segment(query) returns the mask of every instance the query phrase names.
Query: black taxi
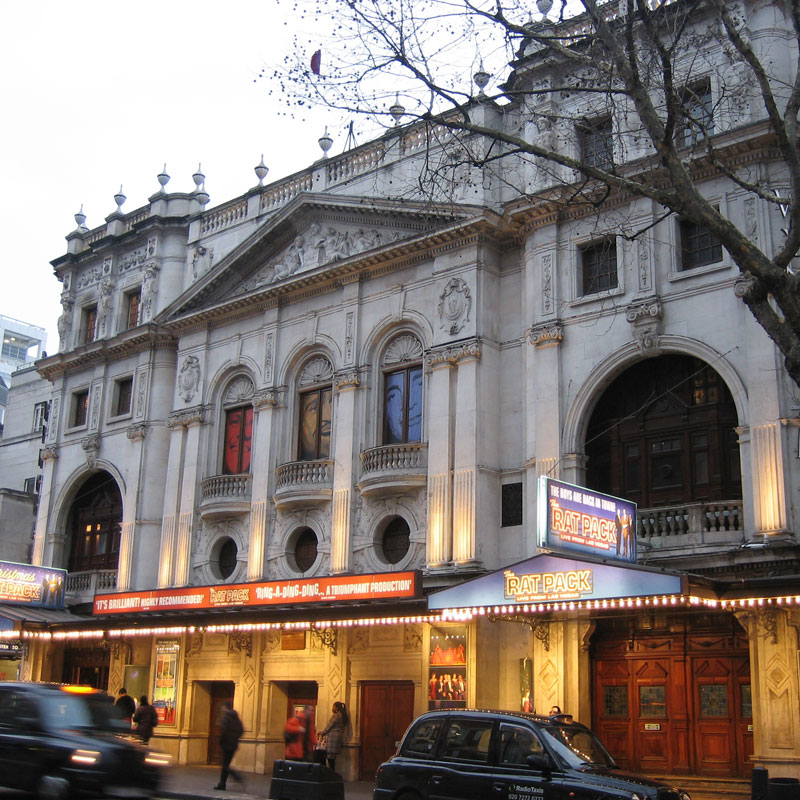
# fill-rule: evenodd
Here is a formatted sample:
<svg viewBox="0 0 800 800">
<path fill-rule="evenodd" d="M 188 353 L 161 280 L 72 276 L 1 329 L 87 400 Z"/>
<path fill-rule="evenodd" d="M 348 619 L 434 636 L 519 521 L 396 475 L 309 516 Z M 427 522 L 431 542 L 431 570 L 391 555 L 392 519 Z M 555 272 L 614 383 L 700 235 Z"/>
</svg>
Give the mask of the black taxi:
<svg viewBox="0 0 800 800">
<path fill-rule="evenodd" d="M 107 797 L 150 797 L 156 790 L 164 767 L 169 761 L 169 756 L 146 747 L 131 732 L 130 724 L 114 706 L 113 699 L 104 692 L 82 686 L 0 681 L 0 786 L 35 793 L 42 800 L 58 800 L 90 794 Z"/>
<path fill-rule="evenodd" d="M 406 733 L 395 756 L 380 766 L 377 773 L 373 800 L 582 800 L 690 800 L 689 793 L 618 769 L 603 745 L 590 730 L 567 715 L 544 717 L 521 712 L 470 710 L 430 711 L 415 720 Z"/>
</svg>

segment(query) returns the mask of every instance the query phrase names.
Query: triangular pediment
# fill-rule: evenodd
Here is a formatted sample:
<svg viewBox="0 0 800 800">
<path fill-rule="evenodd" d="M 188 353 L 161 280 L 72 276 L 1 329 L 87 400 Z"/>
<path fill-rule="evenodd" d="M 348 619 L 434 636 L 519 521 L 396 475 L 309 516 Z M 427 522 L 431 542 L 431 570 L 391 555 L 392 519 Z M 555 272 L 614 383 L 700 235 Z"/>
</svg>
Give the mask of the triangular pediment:
<svg viewBox="0 0 800 800">
<path fill-rule="evenodd" d="M 474 210 L 432 207 L 428 204 L 396 203 L 365 198 L 348 198 L 306 194 L 299 196 L 280 212 L 267 220 L 204 275 L 167 310 L 167 317 L 181 316 L 267 292 L 283 292 L 294 283 L 311 279 L 316 275 L 323 276 L 331 270 L 358 264 L 362 260 L 450 226 L 474 214 Z"/>
</svg>

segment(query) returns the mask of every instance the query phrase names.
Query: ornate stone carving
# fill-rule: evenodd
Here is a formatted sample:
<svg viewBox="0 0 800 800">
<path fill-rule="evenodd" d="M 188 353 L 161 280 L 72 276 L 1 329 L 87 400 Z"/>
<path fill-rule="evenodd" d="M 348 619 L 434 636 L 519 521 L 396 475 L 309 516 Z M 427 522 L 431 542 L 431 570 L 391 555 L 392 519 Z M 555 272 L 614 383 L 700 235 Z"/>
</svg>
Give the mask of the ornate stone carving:
<svg viewBox="0 0 800 800">
<path fill-rule="evenodd" d="M 318 356 L 306 362 L 301 371 L 298 380 L 298 385 L 303 386 L 330 382 L 333 377 L 333 369 L 330 362 L 326 357 Z"/>
<path fill-rule="evenodd" d="M 408 623 L 404 625 L 404 637 L 403 648 L 405 652 L 421 652 L 422 648 L 422 629 L 421 625 Z"/>
<path fill-rule="evenodd" d="M 202 631 L 196 631 L 191 634 L 189 642 L 189 647 L 187 653 L 187 657 L 199 655 L 202 651 L 203 645 L 203 635 Z"/>
<path fill-rule="evenodd" d="M 537 347 L 540 347 L 560 344 L 563 339 L 563 324 L 559 321 L 548 323 L 544 323 L 530 327 L 526 333 L 529 343 Z"/>
<path fill-rule="evenodd" d="M 204 421 L 205 413 L 202 407 L 197 406 L 192 408 L 171 413 L 167 419 L 166 424 L 167 428 L 172 429 L 180 427 L 189 427 L 194 424 L 202 424 Z"/>
<path fill-rule="evenodd" d="M 354 320 L 355 316 L 353 310 L 346 313 L 345 324 L 345 336 L 344 359 L 346 364 L 352 364 L 354 357 Z"/>
<path fill-rule="evenodd" d="M 553 292 L 553 277 L 552 254 L 549 253 L 542 256 L 542 307 L 543 313 L 547 314 L 552 313 L 554 305 Z"/>
<path fill-rule="evenodd" d="M 650 289 L 650 262 L 649 243 L 646 236 L 642 235 L 638 240 L 638 260 L 639 290 L 646 291 Z"/>
<path fill-rule="evenodd" d="M 85 269 L 78 277 L 76 283 L 76 289 L 79 291 L 100 281 L 103 277 L 103 269 L 102 265 L 98 265 Z"/>
<path fill-rule="evenodd" d="M 146 436 L 147 432 L 147 424 L 142 422 L 134 424 L 128 427 L 126 431 L 127 438 L 133 441 L 143 440 Z"/>
<path fill-rule="evenodd" d="M 192 266 L 193 278 L 197 279 L 210 270 L 214 257 L 214 250 L 197 244 L 192 257 Z"/>
<path fill-rule="evenodd" d="M 471 294 L 468 285 L 460 278 L 452 278 L 448 282 L 441 294 L 438 309 L 441 327 L 447 330 L 450 335 L 456 335 L 461 331 L 469 320 L 469 315 L 471 308 Z"/>
<path fill-rule="evenodd" d="M 778 615 L 776 609 L 772 608 L 764 608 L 759 615 L 759 622 L 765 636 L 768 637 L 772 644 L 778 644 Z"/>
<path fill-rule="evenodd" d="M 655 297 L 631 304 L 626 309 L 626 320 L 633 325 L 633 333 L 643 356 L 654 356 L 660 353 L 659 337 L 661 332 L 663 313 L 663 309 L 659 298 Z"/>
<path fill-rule="evenodd" d="M 232 632 L 228 634 L 228 653 L 243 652 L 249 657 L 252 655 L 252 635 L 247 632 Z"/>
<path fill-rule="evenodd" d="M 223 405 L 228 406 L 239 405 L 252 399 L 254 395 L 254 387 L 252 382 L 247 376 L 238 376 L 227 386 L 223 395 Z"/>
<path fill-rule="evenodd" d="M 253 405 L 255 410 L 259 410 L 267 408 L 273 408 L 279 404 L 280 396 L 279 389 L 271 388 L 262 391 L 254 395 L 253 400 Z"/>
<path fill-rule="evenodd" d="M 385 366 L 420 360 L 423 355 L 423 347 L 417 337 L 410 334 L 401 334 L 390 341 L 383 354 L 382 363 Z"/>
<path fill-rule="evenodd" d="M 186 402 L 190 402 L 193 398 L 199 386 L 201 372 L 199 359 L 195 356 L 187 356 L 184 360 L 178 375 L 179 396 Z"/>
<path fill-rule="evenodd" d="M 460 343 L 456 345 L 433 348 L 425 355 L 425 363 L 429 366 L 434 366 L 443 363 L 456 364 L 458 361 L 470 358 L 475 359 L 480 359 L 482 350 L 480 340 L 475 339 L 468 342 Z"/>
<path fill-rule="evenodd" d="M 734 292 L 736 297 L 740 298 L 744 298 L 750 290 L 754 282 L 753 276 L 745 275 L 736 279 L 734 283 Z"/>
<path fill-rule="evenodd" d="M 264 370 L 264 379 L 266 383 L 271 383 L 273 378 L 274 344 L 274 332 L 268 332 L 265 337 Z"/>
<path fill-rule="evenodd" d="M 365 628 L 355 628 L 350 630 L 349 643 L 349 651 L 352 653 L 357 653 L 366 651 L 369 646 L 369 630 Z"/>
<path fill-rule="evenodd" d="M 155 300 L 158 290 L 158 283 L 157 279 L 159 268 L 154 262 L 145 268 L 144 277 L 141 293 L 141 303 L 140 320 L 143 322 L 149 321 L 155 313 Z"/>
<path fill-rule="evenodd" d="M 157 242 L 156 238 L 148 239 L 147 245 L 138 248 L 122 256 L 118 263 L 118 272 L 123 273 L 143 264 L 150 258 L 155 257 Z"/>
<path fill-rule="evenodd" d="M 57 326 L 59 337 L 59 351 L 63 352 L 69 349 L 70 344 L 69 340 L 69 336 L 72 326 L 74 302 L 70 297 L 62 296 L 61 302 L 63 310 L 57 321 Z"/>
<path fill-rule="evenodd" d="M 114 285 L 110 279 L 104 279 L 101 284 L 100 289 L 100 296 L 97 307 L 97 338 L 105 338 L 112 334 L 112 317 L 113 295 Z"/>
<path fill-rule="evenodd" d="M 278 630 L 267 630 L 264 635 L 264 651 L 268 653 L 278 651 L 281 645 L 281 632 Z"/>
<path fill-rule="evenodd" d="M 335 384 L 338 391 L 358 388 L 360 385 L 360 379 L 358 369 L 351 369 L 338 372 L 335 377 Z"/>
<path fill-rule="evenodd" d="M 42 448 L 40 451 L 40 454 L 43 461 L 47 461 L 56 460 L 58 457 L 58 449 L 59 449 L 57 445 L 53 445 Z"/>
<path fill-rule="evenodd" d="M 92 469 L 95 465 L 97 456 L 100 446 L 100 438 L 98 434 L 93 434 L 81 439 L 81 446 L 85 453 L 86 457 L 87 466 Z"/>
</svg>

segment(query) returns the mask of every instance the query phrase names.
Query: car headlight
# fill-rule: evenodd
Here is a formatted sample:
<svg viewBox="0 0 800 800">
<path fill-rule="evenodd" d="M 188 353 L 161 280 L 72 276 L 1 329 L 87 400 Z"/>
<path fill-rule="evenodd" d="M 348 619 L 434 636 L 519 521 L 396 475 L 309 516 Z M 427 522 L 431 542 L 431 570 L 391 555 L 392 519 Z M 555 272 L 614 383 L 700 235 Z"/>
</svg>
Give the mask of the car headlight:
<svg viewBox="0 0 800 800">
<path fill-rule="evenodd" d="M 156 751 L 148 751 L 146 754 L 144 759 L 145 763 L 157 766 L 168 766 L 171 762 L 171 755 Z"/>
<path fill-rule="evenodd" d="M 635 792 L 632 792 L 630 800 L 645 800 L 645 798 L 641 795 Z"/>
<path fill-rule="evenodd" d="M 99 751 L 83 749 L 78 749 L 73 751 L 70 757 L 71 762 L 83 765 L 96 765 L 100 763 L 102 755 Z"/>
<path fill-rule="evenodd" d="M 681 791 L 679 796 L 681 800 L 691 800 L 691 797 L 689 793 L 684 791 Z"/>
</svg>

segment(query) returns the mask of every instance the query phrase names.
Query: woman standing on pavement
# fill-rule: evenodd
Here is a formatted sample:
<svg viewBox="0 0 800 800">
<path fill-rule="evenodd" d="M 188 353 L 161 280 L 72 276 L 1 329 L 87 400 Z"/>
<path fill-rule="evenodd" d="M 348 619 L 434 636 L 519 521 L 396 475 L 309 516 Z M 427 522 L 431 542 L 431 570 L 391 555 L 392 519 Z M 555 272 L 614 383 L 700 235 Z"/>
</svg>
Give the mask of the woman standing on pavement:
<svg viewBox="0 0 800 800">
<path fill-rule="evenodd" d="M 323 730 L 319 732 L 319 737 L 325 737 L 325 746 L 327 762 L 330 769 L 335 771 L 335 764 L 336 758 L 342 747 L 344 740 L 347 735 L 350 724 L 349 716 L 345 704 L 337 701 L 333 703 L 332 712 L 332 716 Z"/>
<path fill-rule="evenodd" d="M 142 695 L 140 699 L 140 703 L 136 711 L 133 716 L 133 722 L 137 724 L 137 730 L 143 742 L 147 744 L 152 736 L 153 730 L 158 724 L 157 714 L 153 706 L 148 703 L 147 696 Z"/>
</svg>

